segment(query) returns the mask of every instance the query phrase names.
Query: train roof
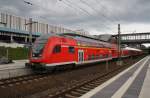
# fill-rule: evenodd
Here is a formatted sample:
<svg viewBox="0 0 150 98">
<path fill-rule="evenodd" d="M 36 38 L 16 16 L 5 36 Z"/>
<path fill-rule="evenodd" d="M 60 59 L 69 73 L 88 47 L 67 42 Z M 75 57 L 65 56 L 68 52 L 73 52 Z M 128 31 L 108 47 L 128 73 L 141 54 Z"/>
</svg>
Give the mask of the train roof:
<svg viewBox="0 0 150 98">
<path fill-rule="evenodd" d="M 96 40 L 107 42 L 105 41 L 100 39 L 94 36 L 90 35 L 85 35 L 74 33 L 63 33 L 58 35 L 63 35 L 61 36 L 66 35 L 74 37 L 78 37 L 91 39 Z"/>
<path fill-rule="evenodd" d="M 109 47 L 110 49 L 111 45 L 111 44 L 105 41 L 98 39 L 93 36 L 88 35 L 90 36 L 88 36 L 74 33 L 64 33 L 60 34 L 45 34 L 41 35 L 38 39 L 48 39 L 49 37 L 56 36 L 65 37 L 72 38 L 78 41 L 78 43 L 86 45 L 88 44 L 89 46 L 102 47 Z"/>
<path fill-rule="evenodd" d="M 109 41 L 112 37 L 112 35 L 105 34 L 103 35 L 98 35 L 94 36 L 90 35 L 85 35 L 74 33 L 68 33 L 54 34 L 50 33 L 48 34 L 44 34 L 39 37 L 42 38 L 47 38 L 51 36 L 63 36 L 68 37 L 75 38 L 79 37 L 77 38 L 84 38 L 82 39 L 86 38 L 96 40 L 98 41 L 109 42 Z"/>
<path fill-rule="evenodd" d="M 60 35 L 68 37 L 70 37 L 77 40 L 79 43 L 90 44 L 91 46 L 102 47 L 111 47 L 110 43 L 107 42 L 96 38 L 93 36 L 92 36 L 88 35 L 90 36 L 84 35 L 73 33 L 65 33 Z"/>
</svg>

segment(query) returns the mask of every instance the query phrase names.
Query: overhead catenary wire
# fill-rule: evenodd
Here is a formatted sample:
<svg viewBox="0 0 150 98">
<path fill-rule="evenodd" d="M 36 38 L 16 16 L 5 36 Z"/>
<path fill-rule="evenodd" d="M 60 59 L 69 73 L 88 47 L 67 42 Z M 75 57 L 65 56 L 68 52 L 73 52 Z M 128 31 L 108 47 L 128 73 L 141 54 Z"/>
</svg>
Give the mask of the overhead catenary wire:
<svg viewBox="0 0 150 98">
<path fill-rule="evenodd" d="M 70 8 L 75 9 L 73 10 L 78 11 L 78 8 L 77 8 L 73 6 L 69 6 L 71 5 L 67 2 L 66 2 L 63 0 L 62 2 Z M 79 9 L 81 10 L 80 13 L 81 11 L 85 13 L 82 13 L 82 14 L 86 15 L 84 14 L 89 15 L 89 13 L 88 12 L 83 10 L 84 9 Z"/>
<path fill-rule="evenodd" d="M 109 26 L 109 24 L 114 25 L 113 23 L 114 21 L 110 19 L 104 14 L 98 11 L 93 7 L 91 6 L 86 2 L 82 0 L 79 1 L 82 2 L 82 3 L 90 8 L 95 12 L 101 14 L 102 18 L 101 17 L 97 17 L 101 20 L 103 19 L 101 18 L 106 19 L 102 21 L 105 21 L 106 24 L 107 22 Z"/>
<path fill-rule="evenodd" d="M 78 9 L 79 9 L 88 15 L 90 16 L 93 15 L 86 10 L 77 5 L 76 5 Z M 73 6 L 72 4 L 73 3 L 68 0 L 63 0 L 65 1 L 69 3 L 69 4 Z M 70 5 L 70 7 L 71 7 L 71 6 Z"/>
<path fill-rule="evenodd" d="M 33 6 L 38 8 L 43 9 L 49 11 L 53 12 L 51 13 L 56 13 L 54 10 L 50 9 L 47 8 L 37 4 L 30 2 L 29 2 L 29 5 L 33 7 Z M 28 1 L 26 1 L 24 0 L 25 3 L 28 2 Z M 27 4 L 28 4 L 28 3 L 27 3 Z"/>
<path fill-rule="evenodd" d="M 75 4 L 71 6 L 75 6 L 85 12 L 86 11 L 89 16 L 96 17 L 94 15 L 89 12 L 78 5 L 76 4 Z M 100 24 L 101 24 L 106 28 L 111 30 L 111 28 L 106 25 L 105 24 L 101 22 Z M 64 0 L 66 1 L 71 4 L 72 4 L 72 2 L 68 0 Z"/>
<path fill-rule="evenodd" d="M 25 1 L 26 4 L 26 2 L 31 4 L 29 5 L 32 6 L 33 6 L 44 9 L 44 10 L 48 10 L 49 11 L 49 9 L 47 9 L 47 8 L 40 5 L 35 4 L 31 2 Z M 60 1 L 62 2 L 67 6 L 69 7 L 67 8 L 70 8 L 76 11 L 74 12 L 77 12 L 78 8 L 70 6 L 68 3 L 64 2 L 63 1 L 63 0 Z M 47 17 L 43 16 L 38 16 L 41 18 L 47 21 L 48 20 L 49 22 L 49 19 Z M 89 15 L 88 11 L 87 13 L 85 9 L 85 13 L 82 13 L 80 15 L 82 14 Z M 56 13 L 56 12 L 52 10 L 51 9 L 52 13 Z M 80 13 L 82 11 L 83 12 L 84 9 L 81 9 Z"/>
<path fill-rule="evenodd" d="M 106 7 L 100 2 L 102 1 L 96 0 L 94 1 L 103 9 L 109 13 L 112 14 L 113 13 L 111 9 L 107 10 L 106 9 Z M 116 18 L 114 19 L 120 21 L 121 20 L 120 17 L 115 16 L 112 18 Z"/>
<path fill-rule="evenodd" d="M 103 19 L 104 18 L 108 21 L 112 21 L 109 23 L 113 23 L 115 21 L 111 19 L 104 14 L 98 11 L 93 7 L 91 6 L 86 2 L 82 0 L 79 1 L 81 2 L 90 8 L 97 13 L 101 14 L 102 17 L 103 15 Z"/>
<path fill-rule="evenodd" d="M 81 2 L 90 8 L 94 11 L 101 14 L 103 17 L 104 18 L 108 21 L 107 22 L 111 23 L 111 25 L 117 24 L 114 22 L 118 19 L 115 18 L 115 20 L 113 19 L 111 19 L 104 14 L 98 11 L 96 11 L 98 10 L 94 8 L 96 7 L 93 7 L 89 4 L 86 2 L 82 0 L 79 1 Z"/>
<path fill-rule="evenodd" d="M 61 0 L 61 2 L 68 6 L 68 7 L 73 9 L 77 11 L 81 11 L 85 13 L 87 16 L 88 14 L 88 18 L 90 16 L 94 17 L 92 16 L 96 17 L 94 15 L 89 12 L 85 9 L 76 4 L 72 5 L 71 3 L 73 3 L 69 0 Z M 104 23 L 102 22 L 98 23 L 101 24 L 105 27 L 104 28 L 112 30 L 111 29 L 111 28 Z M 41 8 L 44 9 L 48 10 L 49 9 L 45 8 L 42 6 L 36 4 L 30 3 L 34 6 L 36 6 Z M 41 17 L 43 19 L 48 20 L 46 19 L 50 20 L 48 18 L 43 16 L 38 16 Z M 65 1 L 65 2 L 64 3 L 64 1 Z"/>
</svg>

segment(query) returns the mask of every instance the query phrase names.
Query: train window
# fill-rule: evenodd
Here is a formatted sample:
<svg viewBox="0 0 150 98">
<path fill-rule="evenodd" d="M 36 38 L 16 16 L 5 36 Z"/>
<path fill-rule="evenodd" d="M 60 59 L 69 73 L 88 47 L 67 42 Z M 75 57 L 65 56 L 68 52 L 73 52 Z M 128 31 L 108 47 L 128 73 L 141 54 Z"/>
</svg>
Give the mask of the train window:
<svg viewBox="0 0 150 98">
<path fill-rule="evenodd" d="M 91 60 L 92 59 L 91 55 L 88 55 L 88 60 Z"/>
<path fill-rule="evenodd" d="M 88 60 L 92 59 L 91 58 L 91 55 L 88 55 Z"/>
<path fill-rule="evenodd" d="M 75 51 L 74 47 L 71 47 L 70 45 L 69 49 L 69 53 L 74 53 Z"/>
<path fill-rule="evenodd" d="M 54 48 L 53 53 L 57 53 L 61 52 L 61 46 L 60 45 L 56 45 Z"/>
<path fill-rule="evenodd" d="M 95 59 L 95 55 L 93 53 L 92 58 L 93 59 Z"/>
<path fill-rule="evenodd" d="M 100 54 L 99 57 L 101 60 L 103 58 L 102 54 Z"/>
<path fill-rule="evenodd" d="M 107 59 L 109 55 L 107 54 L 105 56 Z"/>
<path fill-rule="evenodd" d="M 100 58 L 99 57 L 98 53 L 96 56 L 96 59 Z"/>
<path fill-rule="evenodd" d="M 109 57 L 112 57 L 112 54 L 109 54 Z"/>
</svg>

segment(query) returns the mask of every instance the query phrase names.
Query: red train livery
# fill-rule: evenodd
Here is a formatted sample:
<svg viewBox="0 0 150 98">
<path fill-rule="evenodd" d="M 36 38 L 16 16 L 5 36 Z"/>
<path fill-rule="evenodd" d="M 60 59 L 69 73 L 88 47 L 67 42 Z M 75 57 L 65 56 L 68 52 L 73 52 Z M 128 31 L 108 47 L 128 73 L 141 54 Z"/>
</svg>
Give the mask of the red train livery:
<svg viewBox="0 0 150 98">
<path fill-rule="evenodd" d="M 33 46 L 30 54 L 29 63 L 27 63 L 27 66 L 29 66 L 34 69 L 42 69 L 42 70 L 55 68 L 55 67 L 63 65 L 80 65 L 84 64 L 97 62 L 109 60 L 113 59 L 118 57 L 118 53 L 117 46 L 114 42 L 110 42 L 110 43 L 92 37 L 80 35 L 81 34 L 66 33 L 68 34 L 64 34 L 54 35 L 53 34 L 47 35 L 43 35 L 36 40 Z M 126 57 L 131 55 L 132 52 L 129 50 L 136 51 L 136 54 L 140 54 L 141 52 L 142 51 L 137 51 L 130 48 L 131 49 L 125 49 L 121 51 L 121 53 L 122 57 Z"/>
</svg>

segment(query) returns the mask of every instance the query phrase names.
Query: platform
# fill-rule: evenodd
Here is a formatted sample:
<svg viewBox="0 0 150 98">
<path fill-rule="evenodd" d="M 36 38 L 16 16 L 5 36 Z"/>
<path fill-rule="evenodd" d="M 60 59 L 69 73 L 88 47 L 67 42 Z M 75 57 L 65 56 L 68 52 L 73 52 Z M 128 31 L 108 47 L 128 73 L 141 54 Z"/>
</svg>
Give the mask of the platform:
<svg viewBox="0 0 150 98">
<path fill-rule="evenodd" d="M 7 64 L 0 64 L 0 70 L 13 69 L 20 68 L 24 68 L 25 67 L 25 63 L 29 61 L 27 60 L 14 60 L 13 63 Z"/>
<path fill-rule="evenodd" d="M 13 62 L 15 63 L 7 64 L 0 64 L 0 79 L 2 79 L 14 77 L 24 75 L 31 74 L 32 73 L 31 69 L 29 69 L 25 67 L 25 63 L 29 61 L 27 60 L 14 60 Z"/>
<path fill-rule="evenodd" d="M 110 79 L 101 85 L 92 90 L 80 97 L 81 98 L 150 98 L 150 56 L 147 56 L 141 60 L 140 61 L 136 63 L 132 66 L 120 73 L 114 77 Z"/>
</svg>

